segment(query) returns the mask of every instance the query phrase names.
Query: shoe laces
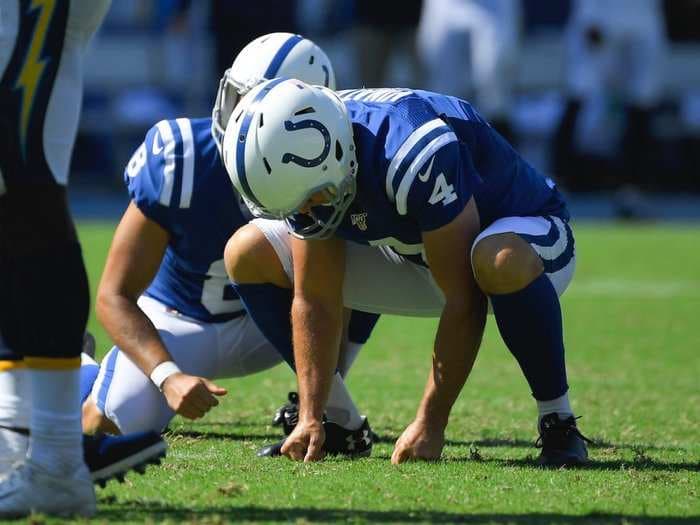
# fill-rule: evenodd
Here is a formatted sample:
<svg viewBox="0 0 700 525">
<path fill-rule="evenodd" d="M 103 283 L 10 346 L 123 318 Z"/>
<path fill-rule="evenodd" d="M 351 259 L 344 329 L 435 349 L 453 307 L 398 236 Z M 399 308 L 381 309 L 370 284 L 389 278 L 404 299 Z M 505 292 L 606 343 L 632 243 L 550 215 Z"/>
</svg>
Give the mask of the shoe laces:
<svg viewBox="0 0 700 525">
<path fill-rule="evenodd" d="M 561 419 L 556 415 L 556 419 L 544 417 L 540 424 L 539 435 L 535 443 L 535 447 L 542 448 L 545 446 L 545 441 L 561 441 L 572 435 L 577 437 L 589 444 L 595 444 L 592 440 L 583 435 L 577 427 L 576 422 L 582 416 Z"/>
</svg>

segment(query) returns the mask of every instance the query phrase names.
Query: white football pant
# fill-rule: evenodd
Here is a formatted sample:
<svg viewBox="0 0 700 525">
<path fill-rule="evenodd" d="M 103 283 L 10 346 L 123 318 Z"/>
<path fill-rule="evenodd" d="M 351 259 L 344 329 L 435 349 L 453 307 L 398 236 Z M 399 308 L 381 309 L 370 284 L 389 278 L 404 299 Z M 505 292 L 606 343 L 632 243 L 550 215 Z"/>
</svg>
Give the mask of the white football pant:
<svg viewBox="0 0 700 525">
<path fill-rule="evenodd" d="M 154 325 L 174 361 L 184 373 L 211 379 L 241 377 L 268 369 L 283 361 L 282 357 L 266 339 L 249 316 L 245 315 L 222 323 L 206 323 L 182 315 L 172 310 L 153 298 L 142 296 L 137 303 Z M 103 359 L 91 395 L 99 410 L 124 433 L 149 430 L 162 431 L 175 415 L 168 405 L 164 396 L 145 374 L 115 346 Z"/>
<path fill-rule="evenodd" d="M 344 307 L 374 313 L 421 317 L 440 317 L 444 304 L 444 297 L 428 268 L 409 261 L 384 247 L 376 247 L 346 242 L 346 265 L 343 289 Z M 510 232 L 516 233 L 524 237 L 539 255 L 545 267 L 545 273 L 552 283 L 559 296 L 563 293 L 573 278 L 575 267 L 574 239 L 570 229 L 563 221 L 555 217 L 508 217 L 497 220 L 477 236 L 474 246 L 482 239 L 491 235 Z M 261 230 L 276 252 L 289 278 L 293 281 L 293 266 L 290 237 L 285 222 L 262 219 L 255 219 L 251 222 Z"/>
</svg>

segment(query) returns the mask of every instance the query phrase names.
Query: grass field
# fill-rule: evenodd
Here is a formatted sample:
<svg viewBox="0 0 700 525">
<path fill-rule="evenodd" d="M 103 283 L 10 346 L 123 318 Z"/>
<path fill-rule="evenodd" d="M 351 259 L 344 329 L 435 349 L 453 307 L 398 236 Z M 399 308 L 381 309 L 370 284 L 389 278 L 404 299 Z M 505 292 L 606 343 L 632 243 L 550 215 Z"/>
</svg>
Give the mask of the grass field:
<svg viewBox="0 0 700 525">
<path fill-rule="evenodd" d="M 106 522 L 168 521 L 172 523 L 269 522 L 403 522 L 523 524 L 643 524 L 700 523 L 700 243 L 700 227 L 656 226 L 579 225 L 577 229 L 578 275 L 563 299 L 571 397 L 583 432 L 595 440 L 590 467 L 578 470 L 545 471 L 534 468 L 535 408 L 524 380 L 490 320 L 476 368 L 454 409 L 442 462 L 394 467 L 389 462 L 393 442 L 413 415 L 428 371 L 435 321 L 384 317 L 349 377 L 349 386 L 381 439 L 370 458 L 355 461 L 336 459 L 308 465 L 254 457 L 255 450 L 278 435 L 268 420 L 295 381 L 285 368 L 241 380 L 223 382 L 231 391 L 221 406 L 199 423 L 175 419 L 167 436 L 171 449 L 162 468 L 150 468 L 146 476 L 129 475 L 126 483 L 99 490 L 100 512 L 97 519 Z M 114 225 L 84 222 L 80 228 L 93 286 L 97 283 Z M 110 343 L 93 319 L 90 325 L 103 352 Z"/>
</svg>

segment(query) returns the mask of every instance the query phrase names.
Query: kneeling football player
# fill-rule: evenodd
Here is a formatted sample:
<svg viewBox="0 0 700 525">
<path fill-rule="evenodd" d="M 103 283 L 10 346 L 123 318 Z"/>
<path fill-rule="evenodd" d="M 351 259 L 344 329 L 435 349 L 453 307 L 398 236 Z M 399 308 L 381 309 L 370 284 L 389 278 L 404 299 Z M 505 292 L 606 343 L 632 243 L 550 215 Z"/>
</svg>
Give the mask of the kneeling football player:
<svg viewBox="0 0 700 525">
<path fill-rule="evenodd" d="M 258 38 L 243 49 L 222 79 L 212 118 L 163 120 L 151 128 L 125 169 L 125 181 L 132 199 L 115 232 L 97 295 L 97 315 L 116 345 L 105 355 L 91 393 L 83 406 L 84 430 L 123 433 L 139 430 L 162 431 L 176 414 L 193 420 L 204 416 L 227 392 L 211 380 L 238 377 L 269 369 L 291 354 L 283 335 L 262 332 L 247 312 L 224 271 L 223 250 L 229 237 L 251 219 L 225 172 L 220 153 L 221 140 L 227 122 L 240 96 L 263 79 L 292 74 L 333 89 L 334 72 L 324 52 L 314 43 L 295 34 L 277 33 Z M 365 424 L 338 374 L 327 409 L 328 424 L 338 426 L 342 435 L 337 452 L 358 453 L 359 449 L 349 449 L 347 438 Z M 352 344 L 353 350 L 368 337 L 377 316 L 365 317 Z M 277 312 L 289 306 L 269 296 L 262 312 Z M 285 410 L 286 432 L 290 432 L 296 419 L 292 410 Z M 262 453 L 274 455 L 275 447 Z M 369 454 L 371 444 L 360 451 Z"/>
</svg>

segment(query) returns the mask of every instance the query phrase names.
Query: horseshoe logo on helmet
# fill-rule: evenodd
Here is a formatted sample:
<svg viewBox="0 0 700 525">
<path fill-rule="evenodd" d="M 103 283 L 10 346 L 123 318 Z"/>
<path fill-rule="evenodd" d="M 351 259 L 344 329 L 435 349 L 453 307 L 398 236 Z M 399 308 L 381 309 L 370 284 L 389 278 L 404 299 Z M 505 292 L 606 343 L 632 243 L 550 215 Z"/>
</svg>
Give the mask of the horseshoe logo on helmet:
<svg viewBox="0 0 700 525">
<path fill-rule="evenodd" d="M 309 159 L 288 152 L 283 154 L 282 159 L 282 163 L 286 164 L 292 162 L 300 166 L 307 168 L 311 168 L 319 165 L 325 161 L 329 154 L 331 146 L 331 138 L 328 129 L 319 121 L 311 119 L 306 119 L 295 123 L 288 120 L 284 122 L 286 131 L 294 131 L 311 128 L 318 130 L 324 138 L 324 147 L 321 153 L 316 157 Z"/>
</svg>

